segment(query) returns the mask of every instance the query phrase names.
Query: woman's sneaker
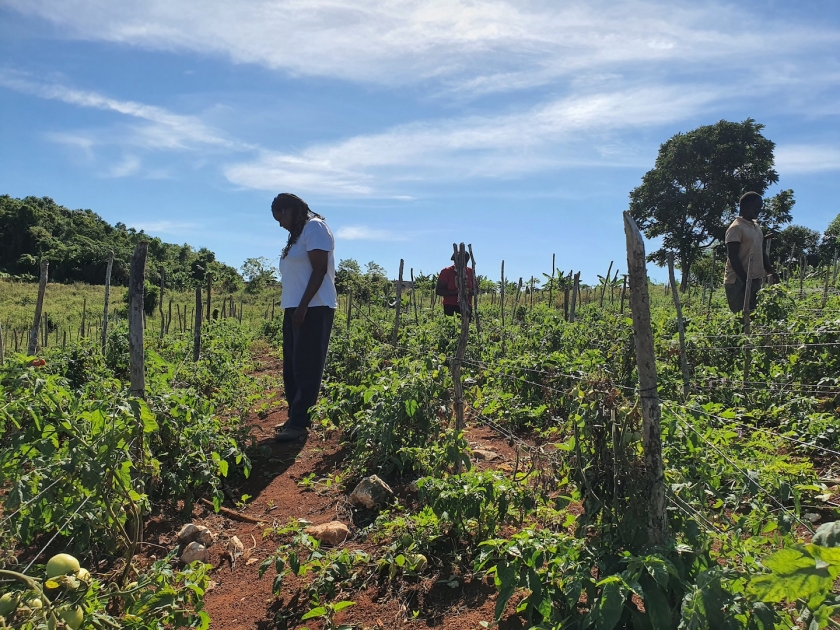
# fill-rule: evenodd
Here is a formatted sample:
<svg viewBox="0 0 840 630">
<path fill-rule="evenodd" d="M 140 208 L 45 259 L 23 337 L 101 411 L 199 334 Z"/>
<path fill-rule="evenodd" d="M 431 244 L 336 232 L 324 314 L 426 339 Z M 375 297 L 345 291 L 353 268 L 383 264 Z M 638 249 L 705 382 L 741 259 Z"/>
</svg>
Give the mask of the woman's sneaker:
<svg viewBox="0 0 840 630">
<path fill-rule="evenodd" d="M 275 441 L 279 443 L 293 442 L 299 440 L 305 440 L 308 435 L 308 430 L 304 428 L 290 427 L 287 423 L 280 432 L 275 435 Z"/>
</svg>

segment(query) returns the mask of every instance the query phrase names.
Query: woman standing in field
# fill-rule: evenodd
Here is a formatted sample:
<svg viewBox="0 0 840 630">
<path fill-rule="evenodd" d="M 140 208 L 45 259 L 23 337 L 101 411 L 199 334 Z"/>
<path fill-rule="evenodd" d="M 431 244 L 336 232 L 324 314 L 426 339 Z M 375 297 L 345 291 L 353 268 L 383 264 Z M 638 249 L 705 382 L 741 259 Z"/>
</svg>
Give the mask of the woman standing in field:
<svg viewBox="0 0 840 630">
<path fill-rule="evenodd" d="M 275 198 L 271 207 L 273 216 L 290 235 L 282 252 L 279 268 L 282 279 L 281 307 L 284 311 L 283 330 L 283 371 L 285 394 L 289 409 L 289 419 L 275 439 L 279 442 L 289 442 L 306 438 L 311 422 L 309 409 L 316 403 L 320 388 L 337 300 L 335 284 L 334 237 L 323 217 L 313 212 L 303 200 L 291 193 L 282 193 Z"/>
</svg>

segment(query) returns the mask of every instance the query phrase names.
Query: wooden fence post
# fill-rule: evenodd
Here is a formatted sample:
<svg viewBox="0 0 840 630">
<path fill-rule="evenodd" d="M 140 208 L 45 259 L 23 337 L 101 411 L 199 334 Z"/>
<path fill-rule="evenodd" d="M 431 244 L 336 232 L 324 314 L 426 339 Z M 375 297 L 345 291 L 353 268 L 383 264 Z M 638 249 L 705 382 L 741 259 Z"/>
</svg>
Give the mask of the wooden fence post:
<svg viewBox="0 0 840 630">
<path fill-rule="evenodd" d="M 570 284 L 572 280 L 572 273 L 571 269 L 567 280 L 564 274 L 564 295 L 563 302 L 564 320 L 569 322 L 569 306 Z"/>
<path fill-rule="evenodd" d="M 110 250 L 108 257 L 108 261 L 106 269 L 105 288 L 101 340 L 102 353 L 105 355 L 107 350 L 107 341 L 109 318 L 110 294 L 110 288 L 114 254 L 113 250 Z"/>
<path fill-rule="evenodd" d="M 168 314 L 165 329 L 165 334 L 169 333 L 172 317 L 172 304 L 173 302 L 170 296 L 168 304 Z"/>
<path fill-rule="evenodd" d="M 0 322 L 0 366 L 4 365 L 5 359 L 5 353 L 4 338 L 3 331 L 2 322 Z"/>
<path fill-rule="evenodd" d="M 804 298 L 804 283 L 806 272 L 806 258 L 803 252 L 800 256 L 800 298 Z"/>
<path fill-rule="evenodd" d="M 745 338 L 745 344 L 744 349 L 745 357 L 743 377 L 743 387 L 746 389 L 749 378 L 751 363 L 751 349 L 748 337 L 750 333 L 750 311 L 752 286 L 751 271 L 753 254 L 751 252 L 748 261 L 745 288 L 745 294 L 743 306 L 743 326 Z"/>
<path fill-rule="evenodd" d="M 347 320 L 346 324 L 348 333 L 349 333 L 351 324 L 352 312 L 352 305 L 353 307 L 352 298 L 353 300 L 352 285 L 348 291 Z"/>
<path fill-rule="evenodd" d="M 504 356 L 506 353 L 505 326 L 505 274 L 504 272 L 505 264 L 503 259 L 501 265 L 500 303 L 501 323 L 501 333 L 502 355 Z"/>
<path fill-rule="evenodd" d="M 680 352 L 680 358 L 683 377 L 683 391 L 684 397 L 688 397 L 690 386 L 690 374 L 685 345 L 685 330 L 681 304 L 675 281 L 674 266 L 674 256 L 673 252 L 668 252 L 668 259 L 669 277 L 672 290 L 672 295 L 677 314 L 677 318 Z"/>
<path fill-rule="evenodd" d="M 646 469 L 649 481 L 649 500 L 648 537 L 651 544 L 658 545 L 664 543 L 668 537 L 664 472 L 662 457 L 660 423 L 660 408 L 657 387 L 657 377 L 654 347 L 650 318 L 650 308 L 644 243 L 640 231 L 628 211 L 624 215 L 631 306 L 643 421 L 643 439 Z"/>
<path fill-rule="evenodd" d="M 149 242 L 141 242 L 136 245 L 130 266 L 129 287 L 129 342 L 130 364 L 130 394 L 137 397 L 145 398 L 144 332 L 143 324 L 145 268 Z"/>
<path fill-rule="evenodd" d="M 604 279 L 604 285 L 602 289 L 600 299 L 599 308 L 603 308 L 604 299 L 606 291 L 607 285 L 610 281 L 612 268 L 615 261 L 611 261 L 609 266 L 608 271 Z"/>
<path fill-rule="evenodd" d="M 162 341 L 165 333 L 165 319 L 163 306 L 165 286 L 165 270 L 161 265 L 159 268 L 160 282 L 159 301 L 158 299 L 159 315 L 161 320 L 160 325 L 160 341 Z"/>
<path fill-rule="evenodd" d="M 83 299 L 83 310 L 81 323 L 80 330 L 80 338 L 86 337 L 86 296 Z"/>
<path fill-rule="evenodd" d="M 826 265 L 824 291 L 821 306 L 822 310 L 826 308 L 828 295 L 829 285 L 831 274 L 831 267 L 828 265 Z"/>
<path fill-rule="evenodd" d="M 456 418 L 456 436 L 460 435 L 464 428 L 464 408 L 463 385 L 461 381 L 461 363 L 465 354 L 469 331 L 469 321 L 470 323 L 468 292 L 466 273 L 467 254 L 463 243 L 458 247 L 453 242 L 454 258 L 455 263 L 459 305 L 461 312 L 461 327 L 456 354 L 450 363 L 453 377 L 455 399 L 454 403 Z M 462 456 L 460 449 L 456 449 L 456 459 L 454 463 L 454 474 L 460 474 L 462 469 Z"/>
<path fill-rule="evenodd" d="M 413 268 L 410 268 L 411 287 L 410 296 L 410 302 L 413 307 L 415 321 L 415 325 L 419 327 L 419 320 L 414 283 L 415 283 L 413 271 Z"/>
<path fill-rule="evenodd" d="M 43 305 L 46 287 L 48 280 L 48 271 L 49 263 L 47 259 L 42 259 L 40 263 L 40 275 L 39 284 L 34 321 L 30 334 L 28 353 L 29 356 L 35 356 L 37 351 Z"/>
<path fill-rule="evenodd" d="M 621 294 L 620 299 L 621 304 L 620 305 L 620 313 L 624 314 L 623 313 L 624 309 L 625 298 L 628 279 L 628 274 L 623 274 L 623 281 Z"/>
<path fill-rule="evenodd" d="M 195 310 L 194 333 L 194 337 L 193 358 L 194 362 L 198 362 L 200 355 L 201 343 L 202 311 L 202 302 L 201 287 L 196 285 L 195 292 Z"/>
<path fill-rule="evenodd" d="M 212 283 L 212 276 L 211 272 L 206 274 L 207 288 L 207 321 L 209 322 L 211 318 L 211 305 Z"/>
<path fill-rule="evenodd" d="M 392 345 L 396 347 L 398 343 L 398 336 L 401 313 L 401 299 L 404 264 L 404 260 L 400 259 L 398 279 L 396 286 L 396 297 L 395 320 L 392 335 Z"/>
<path fill-rule="evenodd" d="M 569 322 L 574 323 L 575 321 L 576 307 L 580 290 L 580 273 L 582 272 L 577 272 L 573 277 L 573 286 L 569 316 Z"/>
<path fill-rule="evenodd" d="M 473 288 L 472 311 L 475 319 L 476 329 L 479 344 L 481 344 L 481 333 L 478 309 L 479 305 L 479 297 L 480 293 L 479 288 L 478 277 L 475 271 L 475 259 L 473 253 L 471 244 L 468 244 L 469 258 L 471 262 L 473 281 Z"/>
<path fill-rule="evenodd" d="M 838 273 L 838 253 L 835 249 L 833 257 L 833 264 L 832 262 L 833 273 L 832 286 L 836 285 Z"/>
<path fill-rule="evenodd" d="M 551 279 L 549 287 L 549 304 L 551 308 L 554 308 L 553 295 L 553 291 L 555 280 L 556 258 L 556 254 L 552 253 L 552 270 Z"/>
</svg>

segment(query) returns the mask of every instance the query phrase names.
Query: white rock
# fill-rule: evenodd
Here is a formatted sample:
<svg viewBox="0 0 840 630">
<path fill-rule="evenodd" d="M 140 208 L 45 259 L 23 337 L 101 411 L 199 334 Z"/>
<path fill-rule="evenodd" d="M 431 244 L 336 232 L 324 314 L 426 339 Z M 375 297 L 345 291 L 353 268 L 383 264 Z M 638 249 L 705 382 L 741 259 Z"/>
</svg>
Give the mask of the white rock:
<svg viewBox="0 0 840 630">
<path fill-rule="evenodd" d="M 228 550 L 234 555 L 241 555 L 244 551 L 244 545 L 237 536 L 233 535 L 230 539 L 228 543 Z"/>
<path fill-rule="evenodd" d="M 197 526 L 192 523 L 186 523 L 179 531 L 177 535 L 177 541 L 179 545 L 186 545 L 191 542 L 194 541 L 199 531 Z"/>
<path fill-rule="evenodd" d="M 372 475 L 363 479 L 348 497 L 351 503 L 371 509 L 383 504 L 390 500 L 394 493 L 389 486 L 376 475 Z"/>
<path fill-rule="evenodd" d="M 197 526 L 198 531 L 195 537 L 195 540 L 206 547 L 210 547 L 214 543 L 216 539 L 216 535 L 208 528 L 204 526 Z"/>
<path fill-rule="evenodd" d="M 312 526 L 306 529 L 306 533 L 323 543 L 333 546 L 341 545 L 350 535 L 350 531 L 346 525 L 338 521 L 333 521 L 325 524 Z"/>
<path fill-rule="evenodd" d="M 491 461 L 500 458 L 500 455 L 496 452 L 484 449 L 474 449 L 473 454 L 477 460 Z"/>
<path fill-rule="evenodd" d="M 185 564 L 189 564 L 193 562 L 198 561 L 206 563 L 209 559 L 209 553 L 206 547 L 197 542 L 194 541 L 189 543 L 179 559 Z"/>
</svg>

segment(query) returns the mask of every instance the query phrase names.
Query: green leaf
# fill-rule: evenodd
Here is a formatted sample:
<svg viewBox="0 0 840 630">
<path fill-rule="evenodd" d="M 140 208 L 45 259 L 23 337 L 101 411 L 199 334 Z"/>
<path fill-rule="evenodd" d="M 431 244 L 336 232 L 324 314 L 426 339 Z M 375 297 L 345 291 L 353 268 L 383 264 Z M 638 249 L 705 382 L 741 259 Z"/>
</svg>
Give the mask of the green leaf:
<svg viewBox="0 0 840 630">
<path fill-rule="evenodd" d="M 612 630 L 618 623 L 622 615 L 626 596 L 626 590 L 621 579 L 617 576 L 611 576 L 598 583 L 602 588 L 601 594 L 596 603 L 594 614 L 594 618 L 596 630 Z"/>
<path fill-rule="evenodd" d="M 337 603 L 333 605 L 333 611 L 337 613 L 347 608 L 355 605 L 354 601 L 345 600 Z"/>
<path fill-rule="evenodd" d="M 417 411 L 418 407 L 418 404 L 416 400 L 411 399 L 405 401 L 405 410 L 409 417 L 413 417 Z"/>
<path fill-rule="evenodd" d="M 152 433 L 158 429 L 158 424 L 154 414 L 149 407 L 147 403 L 143 399 L 135 398 L 130 401 L 130 405 L 132 409 L 134 417 L 142 424 L 144 433 Z"/>
<path fill-rule="evenodd" d="M 301 617 L 301 621 L 323 616 L 327 613 L 327 608 L 320 606 L 312 609 Z"/>
</svg>

